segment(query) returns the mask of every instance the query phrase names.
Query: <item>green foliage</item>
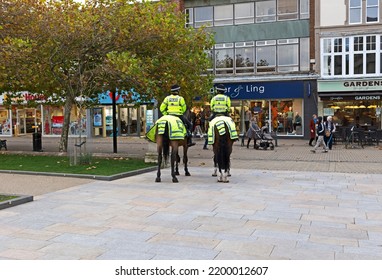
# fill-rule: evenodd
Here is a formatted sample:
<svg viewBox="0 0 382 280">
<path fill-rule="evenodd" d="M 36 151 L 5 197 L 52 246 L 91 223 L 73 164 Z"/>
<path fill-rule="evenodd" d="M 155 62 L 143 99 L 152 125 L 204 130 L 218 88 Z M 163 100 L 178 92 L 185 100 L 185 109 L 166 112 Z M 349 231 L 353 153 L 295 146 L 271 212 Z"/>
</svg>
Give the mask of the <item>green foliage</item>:
<svg viewBox="0 0 382 280">
<path fill-rule="evenodd" d="M 22 90 L 43 94 L 53 103 L 58 100 L 64 100 L 65 110 L 64 124 L 60 147 L 62 151 L 66 151 L 71 108 L 75 103 L 76 96 L 95 98 L 102 90 L 127 89 L 133 88 L 150 100 L 154 98 L 160 102 L 169 91 L 172 84 L 177 83 L 182 87 L 182 93 L 189 105 L 195 96 L 204 96 L 212 85 L 212 77 L 203 74 L 210 64 L 205 51 L 211 48 L 213 43 L 212 34 L 208 34 L 203 28 L 195 29 L 185 28 L 184 15 L 175 4 L 170 1 L 150 2 L 152 1 L 132 2 L 128 0 L 89 0 L 82 3 L 74 0 L 22 0 L 6 1 L 0 0 L 0 91 L 8 91 L 14 94 Z"/>
</svg>

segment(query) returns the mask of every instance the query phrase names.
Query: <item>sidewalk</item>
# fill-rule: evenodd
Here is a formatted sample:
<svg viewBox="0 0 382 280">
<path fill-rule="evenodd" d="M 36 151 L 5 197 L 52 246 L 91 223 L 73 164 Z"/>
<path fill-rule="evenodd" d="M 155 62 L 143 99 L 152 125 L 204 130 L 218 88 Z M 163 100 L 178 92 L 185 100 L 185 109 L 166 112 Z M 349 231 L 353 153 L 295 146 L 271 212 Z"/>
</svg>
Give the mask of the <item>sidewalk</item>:
<svg viewBox="0 0 382 280">
<path fill-rule="evenodd" d="M 340 144 L 328 153 L 311 153 L 306 140 L 279 140 L 275 151 L 247 149 L 236 142 L 232 156 L 232 175 L 229 183 L 218 183 L 212 175 L 212 150 L 202 150 L 203 140 L 196 140 L 198 144 L 190 149 L 190 167 L 191 177 L 185 177 L 181 171 L 178 184 L 172 183 L 168 168 L 162 171 L 162 183 L 155 183 L 156 171 L 109 182 L 77 179 L 65 187 L 65 180 L 71 178 L 58 178 L 49 182 L 56 190 L 35 195 L 35 201 L 0 211 L 0 259 L 19 259 L 23 260 L 46 259 L 87 259 L 91 260 L 102 259 L 146 260 L 155 259 L 199 259 L 204 260 L 237 259 L 318 260 L 382 259 L 382 180 L 381 149 L 369 146 L 364 149 L 345 149 Z M 153 149 L 144 139 L 120 139 L 118 156 L 143 154 Z M 92 142 L 100 153 L 112 153 L 112 139 L 103 139 Z M 39 178 L 38 184 L 31 175 L 20 184 L 30 186 L 40 184 L 48 178 Z M 8 148 L 25 145 L 21 140 L 9 141 Z M 51 144 L 44 137 L 43 147 L 46 151 Z M 0 175 L 2 184 L 13 181 Z"/>
</svg>

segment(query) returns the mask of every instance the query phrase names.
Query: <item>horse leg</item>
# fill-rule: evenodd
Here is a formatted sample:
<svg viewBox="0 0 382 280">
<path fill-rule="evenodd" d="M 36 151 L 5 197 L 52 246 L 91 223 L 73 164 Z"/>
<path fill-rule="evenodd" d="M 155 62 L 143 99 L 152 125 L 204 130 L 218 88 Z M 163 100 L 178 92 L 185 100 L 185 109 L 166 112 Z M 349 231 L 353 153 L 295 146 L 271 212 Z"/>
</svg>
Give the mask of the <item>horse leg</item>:
<svg viewBox="0 0 382 280">
<path fill-rule="evenodd" d="M 179 171 L 179 167 L 180 159 L 179 155 L 177 155 L 175 163 L 175 175 L 180 175 Z"/>
<path fill-rule="evenodd" d="M 214 170 L 212 174 L 213 177 L 216 177 L 217 175 L 217 161 L 216 156 L 215 154 L 213 158 L 214 164 Z"/>
<path fill-rule="evenodd" d="M 161 182 L 161 170 L 160 172 L 162 161 L 162 152 L 159 153 L 158 151 L 158 163 L 157 176 L 155 182 Z"/>
<path fill-rule="evenodd" d="M 178 149 L 174 147 L 173 148 L 171 154 L 171 174 L 173 183 L 178 183 L 178 179 L 176 178 L 175 169 L 175 163 L 177 159 L 178 153 Z"/>
<path fill-rule="evenodd" d="M 222 182 L 227 183 L 229 182 L 228 175 L 228 170 L 225 170 L 222 176 Z"/>
<path fill-rule="evenodd" d="M 187 154 L 188 148 L 186 143 L 183 147 L 183 162 L 184 166 L 185 176 L 191 176 L 191 175 L 188 169 L 188 156 Z"/>
</svg>

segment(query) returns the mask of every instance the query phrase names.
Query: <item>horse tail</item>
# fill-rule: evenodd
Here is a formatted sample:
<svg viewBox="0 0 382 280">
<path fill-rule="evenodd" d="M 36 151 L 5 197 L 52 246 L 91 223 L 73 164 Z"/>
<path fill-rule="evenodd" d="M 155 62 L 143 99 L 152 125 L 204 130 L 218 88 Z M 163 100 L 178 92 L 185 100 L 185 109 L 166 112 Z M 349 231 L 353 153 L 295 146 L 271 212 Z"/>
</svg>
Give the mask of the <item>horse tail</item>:
<svg viewBox="0 0 382 280">
<path fill-rule="evenodd" d="M 165 128 L 165 130 L 163 136 L 163 154 L 165 161 L 166 163 L 169 157 L 170 151 L 170 143 L 169 132 L 168 123 L 167 121 Z"/>
<path fill-rule="evenodd" d="M 230 166 L 229 165 L 230 157 L 229 150 L 228 141 L 227 137 L 230 137 L 229 131 L 227 125 L 224 125 L 225 131 L 226 131 L 224 135 L 219 135 L 219 148 L 217 156 L 217 160 L 219 164 L 220 162 L 221 169 L 227 170 Z M 218 133 L 217 129 L 214 133 Z"/>
</svg>

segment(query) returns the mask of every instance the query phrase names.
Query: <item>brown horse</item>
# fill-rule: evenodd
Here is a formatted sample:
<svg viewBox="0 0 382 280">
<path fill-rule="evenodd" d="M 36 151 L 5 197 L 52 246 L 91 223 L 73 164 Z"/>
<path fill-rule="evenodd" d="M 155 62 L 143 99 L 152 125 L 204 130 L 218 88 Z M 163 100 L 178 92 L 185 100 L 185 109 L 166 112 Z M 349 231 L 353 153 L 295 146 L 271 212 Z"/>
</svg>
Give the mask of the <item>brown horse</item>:
<svg viewBox="0 0 382 280">
<path fill-rule="evenodd" d="M 171 148 L 171 170 L 172 182 L 178 183 L 178 179 L 177 179 L 176 175 L 179 175 L 179 171 L 178 166 L 180 162 L 179 147 L 183 147 L 183 161 L 185 173 L 185 176 L 191 176 L 188 170 L 188 159 L 187 152 L 188 148 L 187 143 L 187 139 L 185 138 L 181 140 L 171 140 L 169 137 L 169 126 L 167 121 L 165 128 L 164 134 L 158 134 L 158 126 L 156 129 L 155 136 L 157 145 L 158 159 L 158 163 L 157 176 L 155 182 L 161 182 L 161 170 L 162 160 L 164 156 L 164 162 L 167 163 L 170 155 L 170 146 Z"/>
<path fill-rule="evenodd" d="M 223 135 L 219 135 L 218 127 L 214 124 L 214 138 L 213 149 L 214 155 L 213 159 L 214 163 L 214 172 L 211 176 L 217 176 L 217 169 L 219 169 L 219 173 L 218 182 L 223 182 L 227 183 L 229 181 L 227 177 L 230 176 L 230 158 L 232 151 L 233 144 L 236 139 L 231 139 L 230 132 L 229 134 L 229 129 L 225 123 L 224 124 L 225 133 Z"/>
</svg>

